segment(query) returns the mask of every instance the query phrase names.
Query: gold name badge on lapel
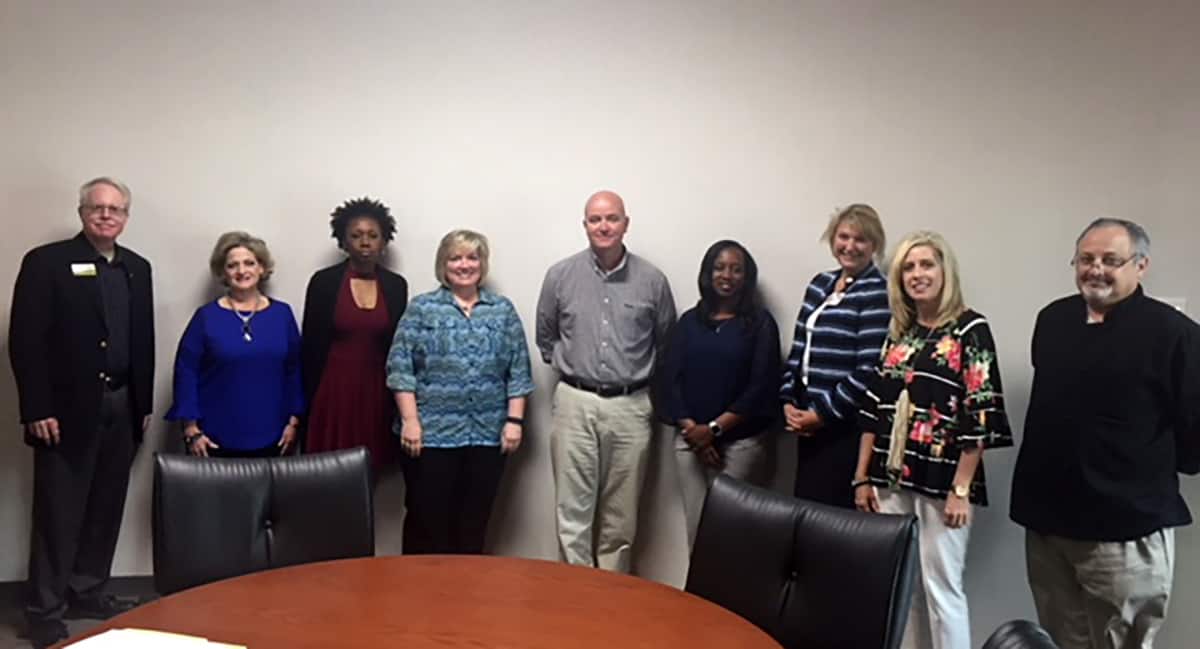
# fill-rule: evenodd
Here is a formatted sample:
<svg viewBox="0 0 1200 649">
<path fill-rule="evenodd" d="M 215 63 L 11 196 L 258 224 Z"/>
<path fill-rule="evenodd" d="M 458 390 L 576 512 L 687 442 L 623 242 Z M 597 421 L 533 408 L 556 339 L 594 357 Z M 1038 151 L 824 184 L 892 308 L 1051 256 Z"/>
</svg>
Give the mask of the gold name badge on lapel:
<svg viewBox="0 0 1200 649">
<path fill-rule="evenodd" d="M 79 277 L 93 277 L 97 275 L 96 267 L 94 263 L 71 263 L 71 270 L 73 275 Z"/>
</svg>

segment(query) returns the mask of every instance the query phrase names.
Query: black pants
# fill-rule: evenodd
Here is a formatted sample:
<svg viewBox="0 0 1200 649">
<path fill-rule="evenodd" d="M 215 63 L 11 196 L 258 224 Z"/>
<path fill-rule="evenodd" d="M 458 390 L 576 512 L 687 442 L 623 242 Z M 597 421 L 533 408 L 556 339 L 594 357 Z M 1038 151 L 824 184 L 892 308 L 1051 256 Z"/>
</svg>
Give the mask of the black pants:
<svg viewBox="0 0 1200 649">
<path fill-rule="evenodd" d="M 403 553 L 408 554 L 481 554 L 493 503 L 504 466 L 504 458 L 498 446 L 470 446 L 458 448 L 423 448 L 418 459 L 404 456 L 402 461 L 406 487 L 406 516 L 404 526 Z"/>
<path fill-rule="evenodd" d="M 797 437 L 797 458 L 794 495 L 799 498 L 846 508 L 854 508 L 853 493 L 850 487 L 856 466 L 861 435 L 855 431 L 853 425 L 835 422 L 810 438 Z"/>
<path fill-rule="evenodd" d="M 121 524 L 131 464 L 135 452 L 128 389 L 120 389 L 103 393 L 99 427 L 93 431 L 64 429 L 59 446 L 35 446 L 33 512 L 26 615 L 31 622 L 60 619 L 65 609 L 68 597 L 88 597 L 98 593 L 109 577 Z"/>
</svg>

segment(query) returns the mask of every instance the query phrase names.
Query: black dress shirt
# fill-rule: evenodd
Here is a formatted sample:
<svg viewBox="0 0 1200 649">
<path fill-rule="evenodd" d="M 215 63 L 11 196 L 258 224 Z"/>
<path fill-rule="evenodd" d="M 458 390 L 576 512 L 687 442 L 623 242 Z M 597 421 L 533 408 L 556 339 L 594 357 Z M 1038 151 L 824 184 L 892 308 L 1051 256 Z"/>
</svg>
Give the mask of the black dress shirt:
<svg viewBox="0 0 1200 649">
<path fill-rule="evenodd" d="M 104 342 L 106 371 L 110 376 L 119 377 L 123 380 L 127 378 L 131 361 L 130 330 L 130 292 L 128 272 L 117 249 L 111 262 L 98 253 L 95 263 L 99 280 L 101 299 L 105 323 L 108 334 Z"/>
<path fill-rule="evenodd" d="M 1102 323 L 1088 324 L 1085 301 L 1077 295 L 1051 302 L 1038 316 L 1031 349 L 1035 372 L 1022 443 L 1013 478 L 1011 517 L 1015 522 L 1041 533 L 1088 541 L 1127 541 L 1145 536 L 1159 529 L 1190 524 L 1192 517 L 1179 491 L 1178 472 L 1195 473 L 1200 469 L 1200 326 L 1172 307 L 1145 296 L 1140 288 L 1108 313 Z"/>
</svg>

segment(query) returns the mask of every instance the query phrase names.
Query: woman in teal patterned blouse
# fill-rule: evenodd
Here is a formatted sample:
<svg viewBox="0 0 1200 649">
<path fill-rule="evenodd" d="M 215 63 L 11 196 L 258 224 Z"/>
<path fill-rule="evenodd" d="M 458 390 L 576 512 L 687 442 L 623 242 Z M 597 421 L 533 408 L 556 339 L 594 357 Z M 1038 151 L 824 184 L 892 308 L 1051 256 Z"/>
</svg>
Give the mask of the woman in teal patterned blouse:
<svg viewBox="0 0 1200 649">
<path fill-rule="evenodd" d="M 441 287 L 413 298 L 397 328 L 387 362 L 388 386 L 394 392 L 401 418 L 397 426 L 405 456 L 403 463 L 407 492 L 403 547 L 404 553 L 481 554 L 488 521 L 506 456 L 516 450 L 521 442 L 526 396 L 534 390 L 523 324 L 510 300 L 480 287 L 488 272 L 489 245 L 485 236 L 468 230 L 454 230 L 441 239 L 434 268 Z"/>
</svg>

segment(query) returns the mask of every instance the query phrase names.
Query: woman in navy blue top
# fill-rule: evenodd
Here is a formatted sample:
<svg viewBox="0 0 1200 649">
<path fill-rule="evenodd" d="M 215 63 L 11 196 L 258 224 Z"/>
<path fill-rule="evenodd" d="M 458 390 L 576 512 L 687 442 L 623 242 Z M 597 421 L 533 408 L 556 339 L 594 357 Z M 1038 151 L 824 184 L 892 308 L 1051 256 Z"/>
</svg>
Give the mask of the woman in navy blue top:
<svg viewBox="0 0 1200 649">
<path fill-rule="evenodd" d="M 194 455 L 225 457 L 262 457 L 285 454 L 291 448 L 303 406 L 300 370 L 300 334 L 290 305 L 263 295 L 259 285 L 272 274 L 273 263 L 265 242 L 244 232 L 230 232 L 220 236 L 209 263 L 214 276 L 227 286 L 227 294 L 197 309 L 180 340 L 174 368 L 174 403 L 165 418 L 183 423 L 185 448 Z"/>
<path fill-rule="evenodd" d="M 757 267 L 750 253 L 737 242 L 725 240 L 712 244 L 702 260 L 698 281 L 701 298 L 696 306 L 683 314 L 669 338 L 664 363 L 658 374 L 661 415 L 679 428 L 675 449 L 690 550 L 693 543 L 707 487 L 719 472 L 749 482 L 765 486 L 770 477 L 768 436 L 763 434 L 777 413 L 777 396 L 780 371 L 779 333 L 775 320 L 759 303 L 756 290 Z"/>
</svg>

